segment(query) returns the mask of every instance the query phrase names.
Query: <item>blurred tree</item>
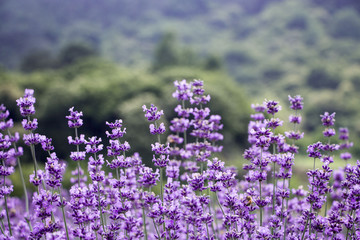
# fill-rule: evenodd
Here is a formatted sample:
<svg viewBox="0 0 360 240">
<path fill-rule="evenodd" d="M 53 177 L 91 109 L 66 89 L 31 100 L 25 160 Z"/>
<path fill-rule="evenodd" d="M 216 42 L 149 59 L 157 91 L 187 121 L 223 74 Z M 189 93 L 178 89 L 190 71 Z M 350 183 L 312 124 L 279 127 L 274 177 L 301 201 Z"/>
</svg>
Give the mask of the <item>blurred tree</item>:
<svg viewBox="0 0 360 240">
<path fill-rule="evenodd" d="M 188 47 L 184 47 L 186 48 L 181 49 L 181 52 L 179 61 L 179 65 L 190 66 L 194 66 L 199 65 L 199 61 L 198 57 L 192 48 Z"/>
<path fill-rule="evenodd" d="M 308 75 L 306 79 L 306 82 L 309 87 L 316 89 L 323 89 L 327 88 L 332 89 L 336 89 L 338 86 L 340 81 L 339 76 L 329 73 L 325 68 L 321 67 L 316 67 L 311 70 Z"/>
<path fill-rule="evenodd" d="M 214 55 L 210 55 L 205 59 L 204 68 L 206 70 L 218 70 L 222 68 L 222 59 L 221 61 L 220 57 Z"/>
<path fill-rule="evenodd" d="M 67 45 L 60 51 L 58 59 L 58 63 L 60 67 L 65 66 L 72 64 L 81 59 L 87 58 L 89 57 L 96 56 L 97 54 L 96 50 L 94 49 L 90 46 L 84 43 L 72 43 L 68 45 Z"/>
<path fill-rule="evenodd" d="M 351 38 L 353 39 L 360 40 L 360 17 L 356 11 L 352 9 L 346 8 L 341 10 L 336 13 L 333 19 L 333 24 L 330 25 L 330 32 L 333 37 L 338 38 Z"/>
<path fill-rule="evenodd" d="M 23 72 L 31 72 L 37 70 L 42 70 L 52 68 L 55 66 L 55 61 L 51 55 L 50 51 L 44 50 L 34 50 L 23 59 L 20 68 Z"/>
<path fill-rule="evenodd" d="M 171 66 L 174 66 L 178 64 L 180 60 L 179 55 L 176 48 L 175 39 L 175 35 L 172 33 L 165 33 L 160 41 L 156 47 L 155 50 L 154 58 L 152 64 L 152 69 L 155 71 Z"/>
<path fill-rule="evenodd" d="M 225 58 L 226 63 L 230 64 L 234 64 L 238 66 L 241 65 L 254 63 L 254 59 L 250 52 L 247 50 L 241 49 L 239 50 L 233 50 L 226 53 Z"/>
<path fill-rule="evenodd" d="M 265 82 L 270 83 L 275 82 L 273 81 L 279 80 L 282 76 L 283 78 L 284 72 L 283 68 L 279 65 L 275 64 L 269 64 L 265 66 L 263 71 L 262 72 L 264 79 Z"/>
<path fill-rule="evenodd" d="M 293 15 L 289 21 L 287 22 L 286 27 L 290 29 L 305 30 L 307 28 L 308 24 L 307 16 L 306 15 L 301 13 L 296 13 L 298 14 Z"/>
<path fill-rule="evenodd" d="M 360 76 L 358 75 L 359 76 L 355 76 L 351 78 L 352 85 L 355 91 L 360 91 Z"/>
<path fill-rule="evenodd" d="M 360 11 L 360 1 L 354 0 L 325 0 L 327 1 L 320 0 L 313 0 L 310 2 L 312 2 L 326 9 L 327 9 L 331 12 L 335 12 L 340 9 L 347 8 L 352 8 L 358 10 L 356 11 Z"/>
</svg>

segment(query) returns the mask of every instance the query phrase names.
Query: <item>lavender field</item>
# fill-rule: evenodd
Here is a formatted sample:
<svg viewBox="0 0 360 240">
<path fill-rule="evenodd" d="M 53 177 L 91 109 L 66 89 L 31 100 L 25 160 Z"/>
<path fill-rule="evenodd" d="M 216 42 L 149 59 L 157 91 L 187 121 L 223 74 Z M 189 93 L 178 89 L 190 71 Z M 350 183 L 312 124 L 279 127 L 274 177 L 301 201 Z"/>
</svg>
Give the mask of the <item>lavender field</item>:
<svg viewBox="0 0 360 240">
<path fill-rule="evenodd" d="M 0 239 L 97 239 L 182 239 L 186 240 L 257 239 L 280 240 L 330 239 L 360 239 L 360 110 L 360 50 L 360 2 L 353 0 L 211 0 L 112 0 L 102 1 L 74 0 L 51 1 L 45 0 L 1 0 L 0 5 L 0 181 Z"/>
<path fill-rule="evenodd" d="M 212 114 L 206 104 L 212 99 L 206 92 L 201 80 L 187 81 L 174 81 L 175 89 L 172 95 L 179 103 L 175 108 L 176 115 L 167 130 L 162 120 L 163 111 L 154 106 L 142 106 L 145 118 L 149 123 L 149 131 L 154 141 L 151 145 L 153 168 L 145 165 L 138 153 L 128 154 L 132 144 L 127 141 L 126 124 L 120 119 L 113 122 L 107 122 L 106 141 L 96 136 L 86 136 L 81 133 L 83 113 L 71 107 L 67 116 L 68 127 L 74 129 L 74 134 L 68 137 L 67 141 L 75 150 L 69 153 L 69 158 L 77 164 L 75 169 L 67 169 L 67 161 L 58 158 L 50 137 L 37 132 L 38 126 L 35 107 L 36 97 L 33 89 L 25 89 L 25 94 L 16 101 L 23 119 L 21 123 L 27 133 L 22 136 L 13 131 L 14 123 L 6 107 L 1 105 L 1 200 L 2 211 L 1 226 L 1 239 L 304 239 L 358 239 L 360 235 L 359 217 L 360 197 L 360 162 L 348 164 L 351 154 L 343 150 L 352 147 L 347 128 L 340 128 L 338 134 L 341 144 L 335 144 L 330 141 L 336 137 L 335 114 L 326 112 L 318 118 L 324 128 L 323 135 L 329 140 L 310 144 L 307 149 L 308 158 L 313 159 L 313 168 L 307 171 L 308 181 L 307 186 L 295 188 L 291 186 L 292 170 L 298 151 L 296 143 L 304 134 L 297 129 L 302 119 L 303 99 L 299 96 L 289 97 L 288 107 L 294 111 L 288 118 L 293 125 L 293 129 L 280 134 L 276 130 L 284 122 L 275 116 L 282 108 L 277 101 L 267 100 L 263 103 L 251 105 L 254 111 L 248 126 L 248 140 L 251 145 L 242 156 L 249 162 L 242 167 L 248 173 L 238 176 L 238 169 L 228 166 L 215 155 L 223 150 L 221 143 L 223 139 L 221 116 Z M 30 152 L 16 146 L 23 141 L 30 150 L 34 169 L 28 180 L 24 178 L 21 166 L 22 155 Z M 13 187 L 9 177 L 15 171 L 19 171 L 24 191 L 21 197 L 12 197 Z M 70 189 L 63 188 L 63 176 L 65 171 L 71 171 L 72 176 Z M 40 149 L 48 154 L 44 167 L 38 164 L 37 153 Z M 344 167 L 333 170 L 331 166 L 334 161 L 344 161 Z M 30 181 L 36 191 L 28 191 L 24 181 Z M 153 191 L 156 185 L 160 191 Z"/>
</svg>

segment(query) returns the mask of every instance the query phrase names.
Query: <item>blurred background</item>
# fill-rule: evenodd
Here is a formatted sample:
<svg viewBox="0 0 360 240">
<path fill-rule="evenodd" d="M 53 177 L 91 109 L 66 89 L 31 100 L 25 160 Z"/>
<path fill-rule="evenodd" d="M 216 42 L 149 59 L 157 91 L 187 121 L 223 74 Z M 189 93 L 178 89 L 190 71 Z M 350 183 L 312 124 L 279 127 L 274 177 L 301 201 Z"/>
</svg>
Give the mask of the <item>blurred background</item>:
<svg viewBox="0 0 360 240">
<path fill-rule="evenodd" d="M 84 126 L 78 131 L 89 136 L 97 135 L 103 138 L 105 144 L 106 122 L 121 118 L 128 132 L 125 138 L 132 146 L 132 150 L 142 153 L 144 162 L 151 165 L 150 144 L 156 140 L 148 132 L 148 124 L 143 116 L 141 105 L 153 103 L 164 109 L 168 121 L 175 116 L 173 108 L 177 103 L 171 96 L 174 80 L 189 79 L 201 79 L 205 81 L 205 90 L 213 96 L 210 106 L 213 113 L 222 115 L 224 126 L 224 151 L 221 157 L 230 163 L 241 167 L 243 150 L 247 147 L 247 126 L 251 112 L 250 103 L 263 103 L 265 98 L 279 100 L 284 110 L 278 115 L 286 122 L 279 132 L 287 130 L 290 126 L 286 123 L 290 113 L 288 95 L 303 95 L 304 104 L 302 129 L 305 133 L 305 138 L 299 142 L 301 154 L 305 155 L 307 145 L 317 141 L 324 141 L 319 116 L 325 111 L 336 112 L 336 127 L 348 127 L 355 146 L 352 150 L 354 160 L 360 155 L 360 150 L 356 140 L 360 134 L 360 98 L 358 94 L 360 87 L 360 1 L 354 0 L 197 0 L 108 0 L 104 1 L 72 0 L 53 1 L 45 0 L 0 0 L 0 102 L 5 104 L 16 121 L 22 120 L 14 100 L 22 96 L 25 88 L 34 88 L 39 128 L 38 132 L 52 137 L 58 156 L 66 159 L 73 150 L 67 143 L 67 136 L 74 133 L 68 128 L 65 117 L 72 106 L 84 113 Z M 19 123 L 15 128 L 21 132 L 21 127 Z M 298 167 L 308 167 L 301 163 Z"/>
</svg>

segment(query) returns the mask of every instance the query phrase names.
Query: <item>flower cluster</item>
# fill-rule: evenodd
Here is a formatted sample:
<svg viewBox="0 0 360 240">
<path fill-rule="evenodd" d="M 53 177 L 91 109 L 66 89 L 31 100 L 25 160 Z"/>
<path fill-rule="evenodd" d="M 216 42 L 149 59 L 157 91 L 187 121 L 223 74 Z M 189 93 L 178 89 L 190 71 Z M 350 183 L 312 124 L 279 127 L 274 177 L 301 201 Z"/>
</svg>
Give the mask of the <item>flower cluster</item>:
<svg viewBox="0 0 360 240">
<path fill-rule="evenodd" d="M 303 137 L 300 126 L 302 119 L 299 111 L 303 109 L 303 100 L 301 96 L 288 97 L 290 110 L 294 111 L 289 118 L 292 130 L 281 133 L 280 127 L 285 123 L 277 117 L 281 107 L 278 101 L 267 100 L 261 104 L 253 104 L 254 113 L 248 127 L 248 140 L 251 146 L 246 149 L 243 156 L 249 162 L 243 166 L 244 176 L 238 176 L 238 170 L 218 158 L 223 148 L 217 144 L 223 139 L 221 117 L 213 114 L 206 105 L 211 99 L 205 92 L 203 81 L 195 80 L 190 82 L 183 80 L 174 83 L 176 89 L 172 96 L 180 102 L 175 109 L 176 117 L 168 122 L 171 133 L 164 139 L 166 121 L 161 120 L 164 113 L 153 104 L 142 108 L 149 123 L 150 134 L 157 138 L 150 144 L 154 168 L 144 165 L 139 153 L 131 153 L 130 145 L 126 140 L 126 129 L 121 118 L 105 124 L 110 128 L 106 132 L 107 142 L 96 136 L 89 137 L 77 132 L 83 124 L 83 113 L 69 108 L 68 126 L 74 129 L 75 136 L 69 136 L 67 140 L 76 150 L 70 152 L 69 157 L 76 165 L 72 172 L 71 186 L 69 190 L 63 188 L 64 175 L 68 164 L 57 156 L 51 139 L 36 132 L 39 122 L 34 118 L 36 101 L 33 90 L 26 88 L 24 96 L 16 100 L 23 118 L 22 125 L 26 133 L 21 140 L 29 146 L 34 165 L 34 172 L 28 177 L 35 190 L 29 199 L 21 166 L 22 147 L 16 147 L 21 136 L 17 133 L 10 133 L 14 123 L 9 117 L 10 113 L 4 105 L 0 105 L 0 204 L 2 208 L 0 230 L 0 239 L 82 239 L 86 240 L 105 239 L 230 239 L 289 239 L 293 240 L 314 239 L 360 239 L 360 160 L 354 165 L 350 164 L 351 154 L 345 151 L 338 158 L 337 151 L 350 148 L 353 144 L 349 139 L 349 129 L 339 128 L 340 145 L 330 142 L 335 134 L 335 113 L 321 115 L 326 141 L 317 141 L 307 147 L 307 155 L 313 162 L 313 168 L 306 172 L 309 181 L 308 188 L 292 186 L 293 168 L 299 149 L 295 142 Z M 19 170 L 24 190 L 24 199 L 12 195 L 13 187 L 9 177 L 15 170 Z M 44 166 L 38 163 L 35 150 L 35 144 L 41 144 L 41 150 L 47 153 Z M 347 161 L 345 167 L 335 170 L 331 169 L 331 163 L 341 158 Z"/>
</svg>

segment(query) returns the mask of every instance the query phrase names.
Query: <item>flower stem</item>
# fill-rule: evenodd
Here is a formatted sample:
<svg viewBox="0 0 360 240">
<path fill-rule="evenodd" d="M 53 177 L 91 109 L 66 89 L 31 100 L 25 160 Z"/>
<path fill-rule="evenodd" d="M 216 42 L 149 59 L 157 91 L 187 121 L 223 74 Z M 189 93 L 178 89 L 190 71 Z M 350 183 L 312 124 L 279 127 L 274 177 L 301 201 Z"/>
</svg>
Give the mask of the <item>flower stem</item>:
<svg viewBox="0 0 360 240">
<path fill-rule="evenodd" d="M 67 240 L 69 240 L 69 236 L 68 231 L 66 219 L 64 208 L 63 195 L 62 197 L 60 186 L 58 189 L 61 203 L 62 217 L 63 215 L 64 224 L 66 232 Z"/>
<path fill-rule="evenodd" d="M 80 163 L 81 162 L 77 161 L 78 173 L 78 187 L 80 187 L 80 172 L 81 166 L 80 168 Z"/>
<path fill-rule="evenodd" d="M 154 219 L 153 218 L 153 223 L 158 236 L 158 239 L 161 239 L 159 232 Z"/>
<path fill-rule="evenodd" d="M 9 212 L 7 204 L 7 197 L 8 196 L 4 195 L 4 202 L 6 210 L 6 213 L 8 224 L 10 236 L 12 236 L 11 223 L 10 224 Z M 4 180 L 5 182 L 5 179 Z"/>
<path fill-rule="evenodd" d="M 142 211 L 143 219 L 144 233 L 144 239 L 147 240 L 148 239 L 147 234 L 146 223 L 145 208 L 143 205 Z"/>
<path fill-rule="evenodd" d="M 261 201 L 262 197 L 262 189 L 261 191 L 262 187 L 262 183 L 260 182 L 262 182 L 260 179 L 259 184 L 260 198 Z M 260 207 L 260 225 L 261 227 L 263 223 L 262 220 L 262 207 Z"/>
<path fill-rule="evenodd" d="M 163 167 L 161 167 L 160 170 L 160 195 L 162 203 L 163 206 Z"/>
<path fill-rule="evenodd" d="M 98 204 L 99 204 L 98 206 L 100 215 L 100 219 L 103 231 L 106 232 L 105 229 L 104 223 L 102 210 L 101 203 L 101 199 L 100 186 L 100 182 L 98 182 Z"/>
<path fill-rule="evenodd" d="M 27 215 L 29 215 L 29 203 L 27 191 L 25 182 L 22 168 L 20 159 L 21 158 L 17 157 L 17 162 L 19 169 L 20 176 L 23 188 L 25 200 L 25 204 L 26 210 Z M 17 153 L 17 147 L 15 142 L 13 142 L 13 146 L 16 153 Z M 9 129 L 8 130 L 8 134 L 11 138 L 12 136 Z"/>
<path fill-rule="evenodd" d="M 260 202 L 262 198 L 262 181 L 260 178 L 259 183 L 259 194 L 260 200 L 259 198 Z M 261 175 L 262 167 L 262 158 L 263 150 L 261 147 L 260 162 L 260 173 Z M 260 207 L 260 226 L 262 226 L 262 207 Z"/>
<path fill-rule="evenodd" d="M 80 187 L 80 163 L 81 162 L 77 161 L 78 173 L 78 187 Z M 75 130 L 75 139 L 78 140 L 78 132 L 76 127 L 74 128 Z M 77 151 L 78 153 L 79 151 L 79 146 L 78 144 L 76 145 Z"/>
</svg>

